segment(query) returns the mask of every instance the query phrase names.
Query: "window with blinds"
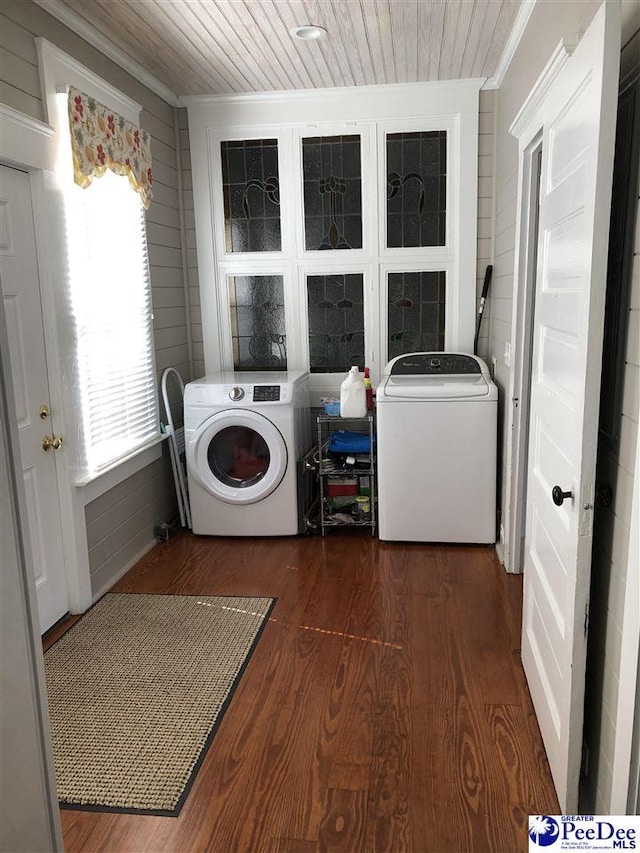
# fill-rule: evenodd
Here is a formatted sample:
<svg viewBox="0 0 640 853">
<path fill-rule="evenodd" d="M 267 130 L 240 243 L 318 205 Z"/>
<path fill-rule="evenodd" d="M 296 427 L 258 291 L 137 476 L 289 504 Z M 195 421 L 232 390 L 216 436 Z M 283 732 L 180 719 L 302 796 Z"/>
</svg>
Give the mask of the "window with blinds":
<svg viewBox="0 0 640 853">
<path fill-rule="evenodd" d="M 84 460 L 78 460 L 81 475 L 89 477 L 132 453 L 159 435 L 159 418 L 157 401 L 154 356 L 151 295 L 144 212 L 140 196 L 131 189 L 127 177 L 108 171 L 84 190 L 69 181 L 64 190 L 67 236 L 69 281 L 68 287 L 76 339 L 76 370 L 82 413 Z"/>
</svg>

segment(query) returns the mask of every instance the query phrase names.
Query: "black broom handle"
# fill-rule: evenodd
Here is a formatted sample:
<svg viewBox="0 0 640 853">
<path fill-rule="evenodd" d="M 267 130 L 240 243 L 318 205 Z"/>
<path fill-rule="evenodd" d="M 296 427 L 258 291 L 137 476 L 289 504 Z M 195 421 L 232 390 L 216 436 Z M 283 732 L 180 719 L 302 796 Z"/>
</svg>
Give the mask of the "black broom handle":
<svg viewBox="0 0 640 853">
<path fill-rule="evenodd" d="M 483 313 L 492 275 L 493 266 L 489 264 L 486 268 L 482 292 L 479 307 L 476 330 L 474 341 L 474 354 L 477 354 L 477 349 Z"/>
</svg>

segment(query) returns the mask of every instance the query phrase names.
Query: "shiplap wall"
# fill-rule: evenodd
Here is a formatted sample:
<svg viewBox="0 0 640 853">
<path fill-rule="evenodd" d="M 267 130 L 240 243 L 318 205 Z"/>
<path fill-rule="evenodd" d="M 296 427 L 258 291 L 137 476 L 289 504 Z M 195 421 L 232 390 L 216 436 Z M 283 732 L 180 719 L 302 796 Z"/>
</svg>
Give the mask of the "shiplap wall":
<svg viewBox="0 0 640 853">
<path fill-rule="evenodd" d="M 476 315 L 479 305 L 487 264 L 492 263 L 494 230 L 493 229 L 493 208 L 495 169 L 495 130 L 497 95 L 497 90 L 481 90 L 479 105 L 478 174 L 478 214 L 477 237 L 477 286 Z M 478 355 L 486 358 L 489 347 L 489 317 L 486 313 L 483 318 L 478 345 Z"/>
<path fill-rule="evenodd" d="M 173 108 L 30 0 L 3 0 L 0 10 L 0 101 L 37 119 L 44 120 L 34 36 L 44 37 L 142 105 L 140 125 L 151 134 L 154 178 L 154 198 L 147 216 L 147 225 L 153 301 L 156 364 L 159 378 L 164 367 L 176 366 L 187 381 L 190 377 L 182 266 L 176 159 L 176 143 Z M 164 457 L 86 506 L 87 529 L 93 593 L 104 591 L 115 577 L 142 552 L 153 544 L 153 526 L 161 521 L 170 521 L 177 515 L 166 445 Z"/>
<path fill-rule="evenodd" d="M 496 134 L 496 203 L 494 271 L 491 294 L 487 307 L 490 319 L 487 355 L 496 359 L 496 379 L 501 392 L 502 455 L 506 452 L 505 426 L 507 414 L 504 403 L 509 384 L 509 370 L 503 358 L 506 343 L 516 346 L 511 337 L 511 330 L 518 168 L 518 143 L 509 133 L 509 126 L 561 38 L 573 38 L 587 27 L 600 4 L 600 0 L 576 0 L 570 3 L 555 3 L 553 16 L 542 2 L 537 4 L 498 95 Z M 591 602 L 604 608 L 601 621 L 602 642 L 600 659 L 591 661 L 595 671 L 603 671 L 602 688 L 592 699 L 593 706 L 585 711 L 599 721 L 590 756 L 591 772 L 589 802 L 584 802 L 582 810 L 604 814 L 608 813 L 611 793 L 611 767 L 615 737 L 614 723 L 616 710 L 622 620 L 624 604 L 624 575 L 628 542 L 638 417 L 638 390 L 640 379 L 638 344 L 638 325 L 640 302 L 638 279 L 638 260 L 636 256 L 633 302 L 625 378 L 623 433 L 619 458 L 610 460 L 613 482 L 617 482 L 617 497 L 606 522 L 612 551 L 600 558 L 610 565 L 612 581 L 606 602 Z M 596 558 L 593 571 L 601 571 L 602 565 Z M 636 234 L 636 250 L 640 238 Z"/>
</svg>

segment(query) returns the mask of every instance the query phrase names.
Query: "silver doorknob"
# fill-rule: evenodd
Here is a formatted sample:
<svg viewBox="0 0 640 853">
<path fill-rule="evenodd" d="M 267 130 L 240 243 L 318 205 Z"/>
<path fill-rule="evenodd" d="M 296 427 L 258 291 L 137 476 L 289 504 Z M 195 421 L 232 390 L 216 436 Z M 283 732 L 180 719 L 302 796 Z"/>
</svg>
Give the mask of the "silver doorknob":
<svg viewBox="0 0 640 853">
<path fill-rule="evenodd" d="M 42 440 L 42 446 L 44 451 L 47 451 L 52 448 L 55 450 L 57 450 L 62 446 L 63 442 L 62 438 L 57 436 L 53 436 L 45 435 Z"/>
</svg>

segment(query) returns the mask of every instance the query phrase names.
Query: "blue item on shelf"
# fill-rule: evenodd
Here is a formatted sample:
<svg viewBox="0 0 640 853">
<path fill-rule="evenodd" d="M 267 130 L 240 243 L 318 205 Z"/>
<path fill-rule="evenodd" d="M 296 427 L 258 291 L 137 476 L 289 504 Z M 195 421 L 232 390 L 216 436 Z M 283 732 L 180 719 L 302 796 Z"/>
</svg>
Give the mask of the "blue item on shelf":
<svg viewBox="0 0 640 853">
<path fill-rule="evenodd" d="M 331 435 L 329 447 L 330 451 L 336 453 L 366 453 L 370 452 L 370 434 L 344 430 L 335 430 Z"/>
<path fill-rule="evenodd" d="M 336 399 L 332 398 L 324 398 L 323 402 L 325 414 L 331 416 L 340 416 L 340 401 Z"/>
</svg>

